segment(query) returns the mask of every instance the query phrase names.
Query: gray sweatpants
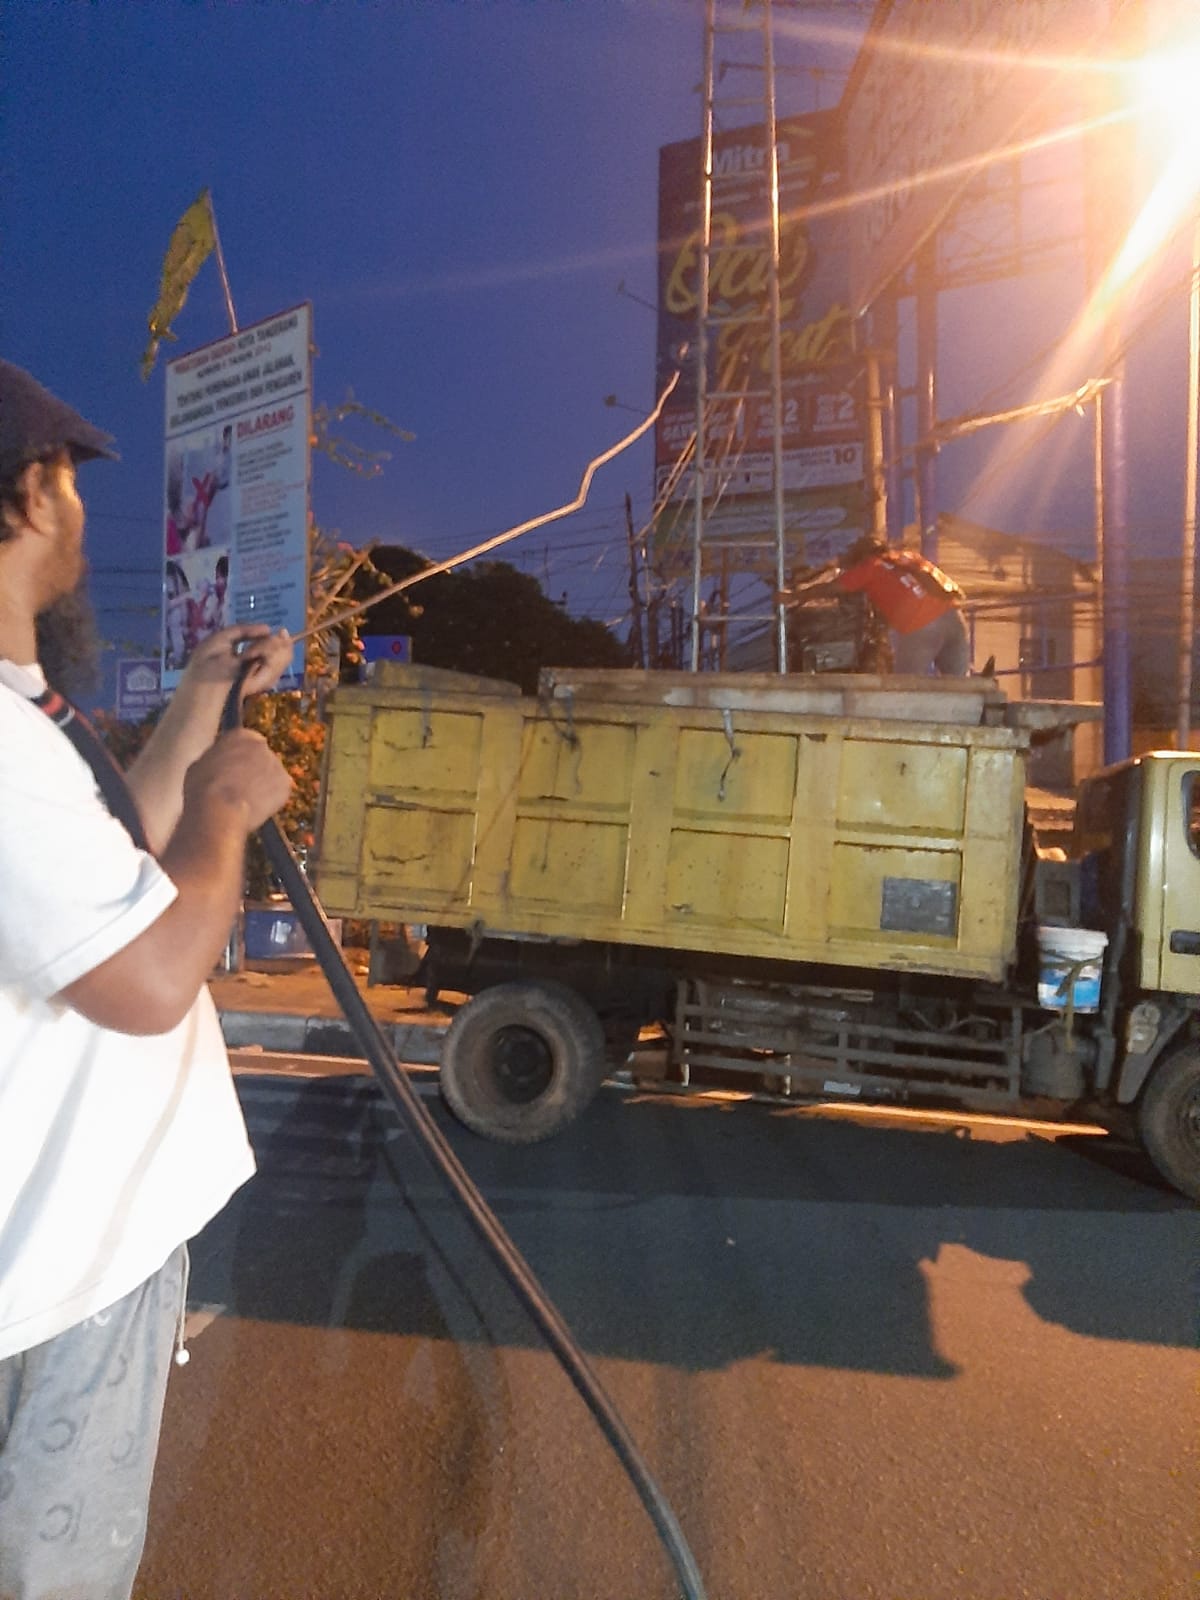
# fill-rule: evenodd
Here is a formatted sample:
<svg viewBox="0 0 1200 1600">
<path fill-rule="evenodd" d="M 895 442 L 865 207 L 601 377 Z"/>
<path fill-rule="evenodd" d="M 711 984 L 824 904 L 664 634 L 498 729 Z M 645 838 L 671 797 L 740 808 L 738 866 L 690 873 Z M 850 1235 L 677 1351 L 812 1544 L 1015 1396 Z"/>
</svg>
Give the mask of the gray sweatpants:
<svg viewBox="0 0 1200 1600">
<path fill-rule="evenodd" d="M 905 675 L 919 675 L 966 676 L 970 669 L 971 654 L 968 634 L 962 615 L 956 606 L 952 606 L 923 627 L 902 636 L 892 631 L 893 673 Z"/>
<path fill-rule="evenodd" d="M 185 1290 L 187 1249 L 181 1245 L 159 1271 L 124 1299 L 45 1343 L 0 1362 L 0 1600 L 129 1600 L 145 1539 L 147 1510 L 169 1369 Z"/>
</svg>

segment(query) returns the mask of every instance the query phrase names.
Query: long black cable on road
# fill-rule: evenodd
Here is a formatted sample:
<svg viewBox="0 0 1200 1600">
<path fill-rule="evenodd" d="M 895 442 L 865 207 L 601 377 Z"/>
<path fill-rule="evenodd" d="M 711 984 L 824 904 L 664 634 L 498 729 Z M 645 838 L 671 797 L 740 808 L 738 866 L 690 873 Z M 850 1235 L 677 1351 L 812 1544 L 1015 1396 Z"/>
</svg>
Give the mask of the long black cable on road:
<svg viewBox="0 0 1200 1600">
<path fill-rule="evenodd" d="M 275 817 L 259 828 L 259 837 L 271 868 L 287 894 L 332 991 L 374 1075 L 396 1114 L 418 1141 L 544 1338 L 606 1437 L 637 1492 L 671 1560 L 687 1600 L 706 1600 L 702 1576 L 673 1510 L 653 1476 L 624 1421 L 559 1312 L 414 1091 L 394 1051 L 362 997 L 321 907 Z M 228 696 L 222 720 L 225 731 L 241 726 L 241 681 Z"/>
</svg>

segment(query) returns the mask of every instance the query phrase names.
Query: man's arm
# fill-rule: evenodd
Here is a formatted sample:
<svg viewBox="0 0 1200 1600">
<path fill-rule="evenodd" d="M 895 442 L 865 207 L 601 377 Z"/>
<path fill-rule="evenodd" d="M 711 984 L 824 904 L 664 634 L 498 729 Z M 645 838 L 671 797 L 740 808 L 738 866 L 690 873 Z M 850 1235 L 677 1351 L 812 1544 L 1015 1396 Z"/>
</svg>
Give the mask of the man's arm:
<svg viewBox="0 0 1200 1600">
<path fill-rule="evenodd" d="M 829 585 L 838 581 L 840 577 L 840 570 L 836 564 L 819 570 L 815 575 L 792 584 L 789 588 L 777 591 L 777 600 L 781 600 L 785 603 L 796 599 L 812 591 Z"/>
<path fill-rule="evenodd" d="M 181 816 L 159 861 L 179 892 L 161 916 L 130 943 L 62 990 L 57 997 L 97 1025 L 119 1032 L 142 1035 L 167 1032 L 183 1020 L 225 946 L 242 891 L 246 837 L 285 803 L 292 786 L 285 770 L 258 733 L 240 729 L 224 735 L 192 765 L 183 784 Z"/>
<path fill-rule="evenodd" d="M 242 689 L 245 695 L 271 688 L 289 663 L 294 644 L 285 630 L 273 635 L 265 625 L 241 625 L 225 629 L 203 641 L 193 653 L 179 685 L 147 743 L 126 774 L 153 852 L 161 856 L 172 840 L 183 809 L 184 780 L 189 768 L 209 749 L 217 735 L 225 701 L 244 664 L 251 663 Z M 245 651 L 239 657 L 234 647 L 246 640 Z"/>
</svg>

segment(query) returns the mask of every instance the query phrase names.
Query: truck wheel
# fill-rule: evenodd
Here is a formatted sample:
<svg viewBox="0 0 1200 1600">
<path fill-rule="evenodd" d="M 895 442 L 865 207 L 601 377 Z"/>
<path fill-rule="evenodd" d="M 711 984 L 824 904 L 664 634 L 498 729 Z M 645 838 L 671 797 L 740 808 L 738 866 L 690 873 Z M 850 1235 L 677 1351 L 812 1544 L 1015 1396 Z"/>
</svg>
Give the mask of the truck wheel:
<svg viewBox="0 0 1200 1600">
<path fill-rule="evenodd" d="M 484 990 L 460 1008 L 447 1032 L 441 1058 L 440 1087 L 452 1112 L 471 1130 L 502 1143 L 527 1143 L 550 1137 L 571 1122 L 595 1096 L 606 1074 L 605 1035 L 597 1014 L 571 989 L 553 982 L 508 982 Z"/>
<path fill-rule="evenodd" d="M 1177 1190 L 1200 1202 L 1200 1048 L 1190 1045 L 1166 1057 L 1154 1070 L 1142 1096 L 1139 1108 L 1139 1131 L 1144 1147 L 1157 1168 Z"/>
</svg>

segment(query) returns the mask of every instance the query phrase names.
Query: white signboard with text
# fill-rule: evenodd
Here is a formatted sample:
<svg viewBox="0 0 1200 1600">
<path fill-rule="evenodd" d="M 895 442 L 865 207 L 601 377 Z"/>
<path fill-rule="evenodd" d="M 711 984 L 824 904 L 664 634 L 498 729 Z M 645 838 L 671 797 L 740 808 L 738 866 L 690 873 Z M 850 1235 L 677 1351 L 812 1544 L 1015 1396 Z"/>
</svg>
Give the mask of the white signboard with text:
<svg viewBox="0 0 1200 1600">
<path fill-rule="evenodd" d="M 217 629 L 235 622 L 261 621 L 299 634 L 305 628 L 308 593 L 309 451 L 311 396 L 311 306 L 306 304 L 278 314 L 166 364 L 163 628 L 163 690 L 172 690 L 195 647 Z M 290 681 L 297 682 L 303 671 L 303 648 L 297 647 Z"/>
</svg>

